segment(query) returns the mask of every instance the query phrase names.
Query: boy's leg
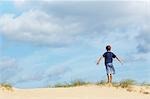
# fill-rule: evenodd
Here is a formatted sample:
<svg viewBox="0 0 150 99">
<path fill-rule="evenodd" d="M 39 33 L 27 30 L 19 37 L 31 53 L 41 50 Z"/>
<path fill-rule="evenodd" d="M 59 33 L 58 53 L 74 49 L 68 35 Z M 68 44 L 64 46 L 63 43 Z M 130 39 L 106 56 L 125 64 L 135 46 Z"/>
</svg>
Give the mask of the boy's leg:
<svg viewBox="0 0 150 99">
<path fill-rule="evenodd" d="M 109 74 L 107 74 L 107 83 L 109 83 Z"/>
<path fill-rule="evenodd" d="M 107 83 L 111 83 L 111 74 L 107 74 Z"/>
<path fill-rule="evenodd" d="M 108 65 L 106 65 L 107 78 L 108 79 L 107 83 L 110 83 L 108 84 L 112 83 L 112 74 L 115 74 L 115 70 L 112 64 L 110 64 L 112 66 L 109 66 L 109 63 Z"/>
<path fill-rule="evenodd" d="M 112 85 L 112 74 L 107 74 L 108 82 L 107 80 L 107 84 L 110 88 Z"/>
<path fill-rule="evenodd" d="M 113 65 L 111 63 L 111 65 L 110 72 L 111 70 L 110 77 L 110 83 L 112 83 L 112 81 L 113 77 L 112 77 L 114 73 L 115 75 L 115 70 Z"/>
<path fill-rule="evenodd" d="M 112 74 L 110 74 L 110 83 L 112 83 Z"/>
<path fill-rule="evenodd" d="M 107 74 L 107 79 L 108 79 L 107 83 L 112 83 L 112 74 Z"/>
</svg>

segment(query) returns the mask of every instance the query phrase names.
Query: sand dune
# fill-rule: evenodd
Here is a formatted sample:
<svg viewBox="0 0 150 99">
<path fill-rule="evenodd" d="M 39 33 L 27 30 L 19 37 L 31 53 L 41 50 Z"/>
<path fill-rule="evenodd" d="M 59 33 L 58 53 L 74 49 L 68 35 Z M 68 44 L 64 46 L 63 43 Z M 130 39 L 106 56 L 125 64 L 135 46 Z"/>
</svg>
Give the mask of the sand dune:
<svg viewBox="0 0 150 99">
<path fill-rule="evenodd" d="M 46 88 L 28 89 L 18 89 L 14 88 L 13 90 L 14 91 L 0 90 L 0 99 L 128 99 L 150 99 L 150 94 L 148 93 L 142 94 L 146 89 L 147 93 L 148 91 L 149 93 L 150 89 L 145 87 L 134 86 L 133 88 L 128 89 L 130 91 L 127 91 L 127 89 L 119 88 L 112 87 L 100 86 L 93 85 L 90 85 L 86 86 L 75 87 L 65 88 Z"/>
</svg>

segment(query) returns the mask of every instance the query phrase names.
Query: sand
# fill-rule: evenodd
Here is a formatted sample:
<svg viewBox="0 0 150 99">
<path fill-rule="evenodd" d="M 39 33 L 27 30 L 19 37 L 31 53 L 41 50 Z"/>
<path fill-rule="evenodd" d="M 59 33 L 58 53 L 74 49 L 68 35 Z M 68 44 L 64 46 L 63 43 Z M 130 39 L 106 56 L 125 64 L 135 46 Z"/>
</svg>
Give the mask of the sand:
<svg viewBox="0 0 150 99">
<path fill-rule="evenodd" d="M 0 90 L 0 99 L 150 99 L 150 94 L 145 94 L 142 92 L 150 92 L 150 88 L 148 87 L 135 86 L 131 88 L 130 87 L 127 92 L 127 89 L 119 88 L 104 86 L 89 85 L 87 86 L 74 87 L 66 88 L 45 88 L 27 89 L 18 89 L 14 88 L 13 91 L 4 90 Z"/>
</svg>

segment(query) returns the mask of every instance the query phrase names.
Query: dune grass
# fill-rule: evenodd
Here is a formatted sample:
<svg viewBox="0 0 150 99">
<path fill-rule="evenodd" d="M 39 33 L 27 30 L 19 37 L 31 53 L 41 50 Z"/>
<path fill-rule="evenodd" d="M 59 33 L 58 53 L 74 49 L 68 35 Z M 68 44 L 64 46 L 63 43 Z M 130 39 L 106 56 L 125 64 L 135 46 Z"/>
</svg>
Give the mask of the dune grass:
<svg viewBox="0 0 150 99">
<path fill-rule="evenodd" d="M 74 81 L 62 83 L 58 83 L 52 86 L 52 85 L 47 86 L 50 88 L 52 88 L 65 87 L 63 88 L 72 87 L 83 86 L 88 85 L 92 85 L 103 86 L 107 85 L 107 82 L 104 80 L 98 81 L 94 83 L 92 82 L 88 82 L 81 80 L 74 80 Z M 150 84 L 150 83 L 148 83 L 144 82 L 139 84 L 138 83 L 137 84 L 135 80 L 127 79 L 125 80 L 123 80 L 119 82 L 113 82 L 112 85 L 113 87 L 117 87 L 118 89 L 118 87 L 123 88 L 131 88 L 129 87 L 133 85 L 148 86 L 149 88 Z M 8 83 L 1 83 L 0 85 L 0 89 L 7 90 L 11 90 L 12 92 L 13 88 L 12 85 Z"/>
<path fill-rule="evenodd" d="M 76 80 L 72 82 L 71 81 L 71 86 L 81 86 L 91 84 L 90 82 L 86 82 L 81 80 Z"/>
<path fill-rule="evenodd" d="M 136 85 L 136 81 L 129 79 L 127 79 L 119 82 L 119 86 L 122 88 L 127 88 L 131 86 L 132 85 Z"/>
<path fill-rule="evenodd" d="M 97 82 L 96 81 L 96 85 L 105 85 L 106 83 L 106 81 L 102 80 Z"/>
<path fill-rule="evenodd" d="M 12 85 L 7 83 L 1 83 L 0 85 L 0 89 L 9 91 L 13 91 Z"/>
<path fill-rule="evenodd" d="M 63 88 L 70 87 L 72 86 L 68 83 L 57 83 L 59 84 L 55 84 L 55 85 L 51 87 L 57 88 L 60 87 L 65 87 Z"/>
<path fill-rule="evenodd" d="M 139 85 L 143 86 L 150 86 L 150 83 L 144 82 Z"/>
<path fill-rule="evenodd" d="M 76 80 L 69 83 L 61 83 L 63 84 L 59 83 L 53 86 L 54 88 L 61 87 L 65 87 L 63 88 L 69 87 L 73 87 L 86 85 L 91 84 L 90 82 L 86 82 L 81 80 Z"/>
<path fill-rule="evenodd" d="M 130 87 L 131 85 L 135 85 L 136 83 L 136 81 L 129 79 L 125 79 L 127 80 L 123 80 L 119 82 L 113 82 L 112 85 L 113 87 L 117 87 L 126 88 Z M 99 81 L 101 82 L 96 82 L 96 85 L 107 85 L 107 82 L 103 80 Z"/>
<path fill-rule="evenodd" d="M 90 82 L 88 82 L 81 80 L 74 80 L 76 81 L 72 81 L 68 83 L 58 83 L 53 86 L 48 86 L 51 87 L 55 88 L 60 87 L 65 87 L 65 88 L 69 87 L 73 87 L 87 85 L 92 85 L 103 86 L 107 85 L 107 82 L 104 80 L 98 81 L 94 83 Z M 137 85 L 136 81 L 129 79 L 125 79 L 127 80 L 123 80 L 119 82 L 113 82 L 112 85 L 114 87 L 128 88 L 133 85 Z M 139 85 L 148 86 L 150 85 L 150 84 L 146 83 L 144 83 Z"/>
</svg>

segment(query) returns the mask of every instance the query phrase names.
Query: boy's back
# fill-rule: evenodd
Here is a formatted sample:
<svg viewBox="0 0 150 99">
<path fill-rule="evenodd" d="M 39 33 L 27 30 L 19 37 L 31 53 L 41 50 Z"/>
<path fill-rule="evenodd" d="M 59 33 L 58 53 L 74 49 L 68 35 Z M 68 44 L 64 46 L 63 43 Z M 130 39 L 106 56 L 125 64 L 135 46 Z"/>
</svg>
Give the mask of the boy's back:
<svg viewBox="0 0 150 99">
<path fill-rule="evenodd" d="M 105 60 L 105 65 L 109 63 L 112 63 L 113 62 L 113 58 L 116 58 L 116 55 L 112 52 L 108 51 L 104 53 L 103 56 Z"/>
</svg>

